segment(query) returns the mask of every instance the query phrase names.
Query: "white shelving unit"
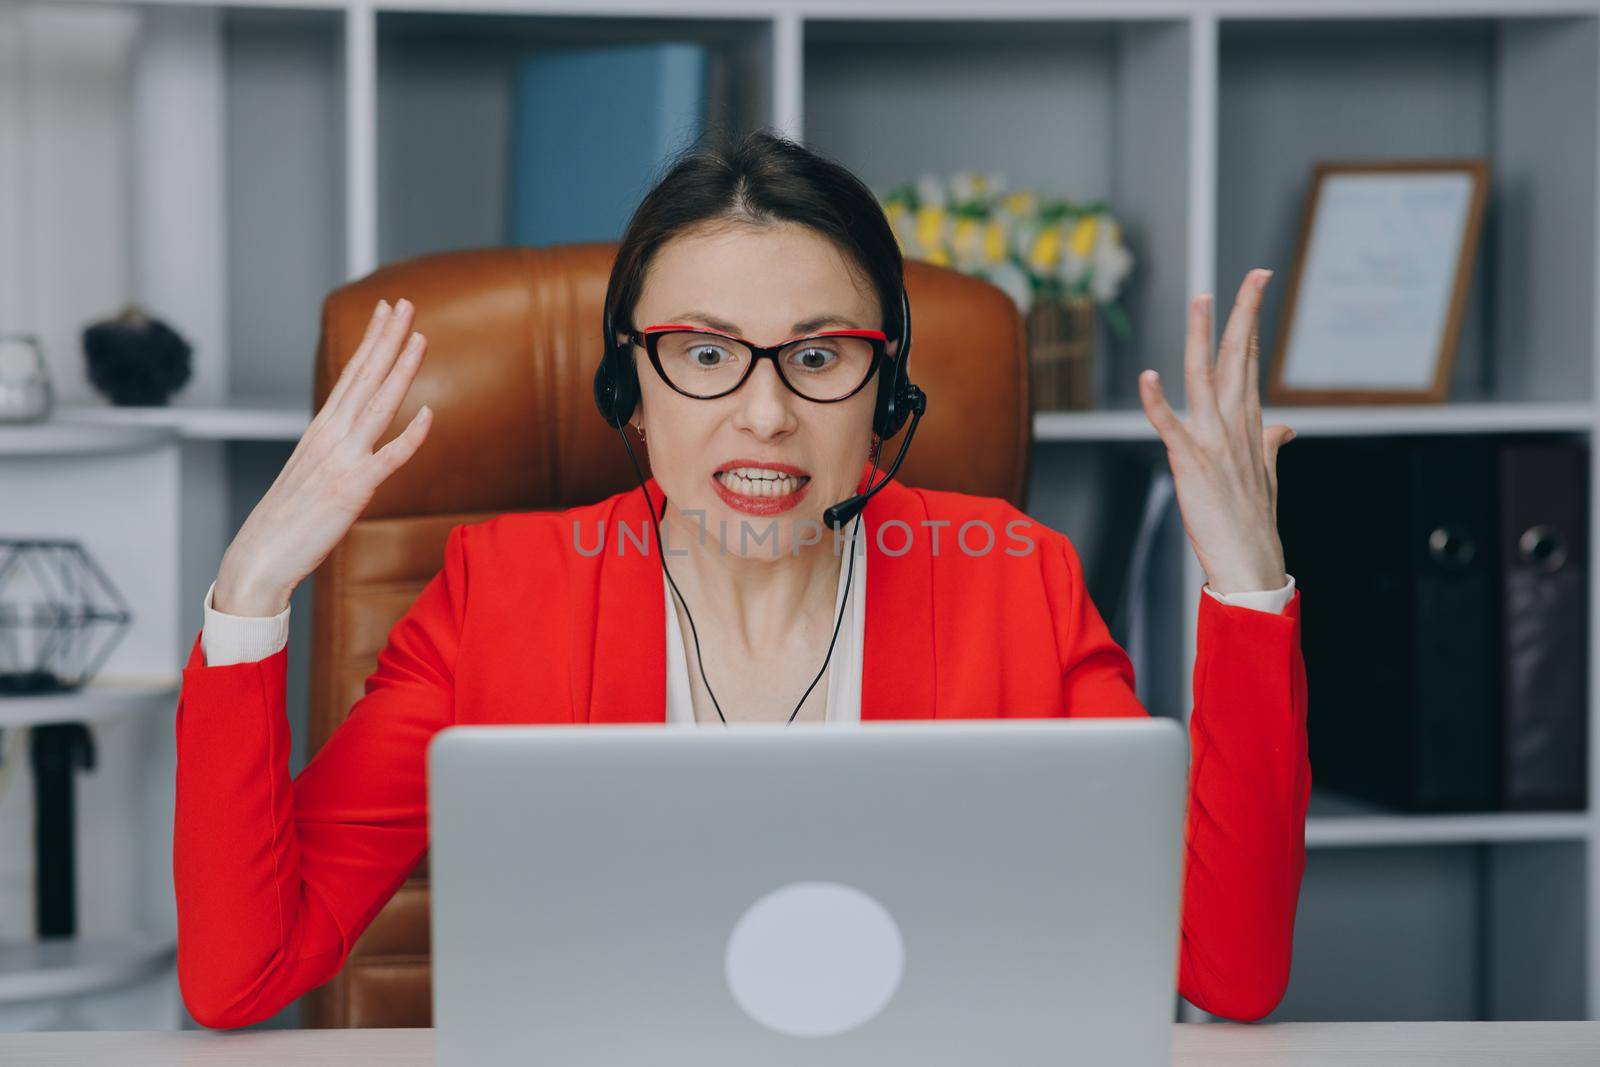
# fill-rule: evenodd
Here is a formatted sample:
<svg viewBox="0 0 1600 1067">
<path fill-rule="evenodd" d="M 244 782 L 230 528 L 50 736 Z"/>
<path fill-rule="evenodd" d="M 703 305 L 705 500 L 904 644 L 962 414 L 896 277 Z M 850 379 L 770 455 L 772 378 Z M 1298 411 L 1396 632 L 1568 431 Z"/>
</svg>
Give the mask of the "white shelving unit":
<svg viewBox="0 0 1600 1067">
<path fill-rule="evenodd" d="M 43 942 L 0 949 L 0 1004 L 8 1005 L 50 998 L 76 997 L 130 984 L 171 964 L 177 946 L 174 939 L 164 934 L 104 941 Z"/>
<path fill-rule="evenodd" d="M 0 943 L 0 1030 L 65 1028 L 76 1029 L 147 1028 L 160 1021 L 168 1028 L 177 1026 L 183 1015 L 175 973 L 176 937 L 172 928 L 148 917 L 113 932 L 86 933 L 74 938 Z M 70 693 L 0 699 L 0 730 L 12 731 L 44 723 L 85 722 L 101 728 L 120 718 L 156 718 L 165 730 L 165 716 L 177 702 L 177 682 L 101 682 Z M 170 794 L 165 804 L 148 800 L 151 791 L 136 782 L 131 792 L 141 795 L 139 837 L 147 845 L 161 840 L 161 832 L 150 824 L 153 819 L 170 819 Z M 86 806 L 93 812 L 103 808 L 92 800 Z"/>
<path fill-rule="evenodd" d="M 48 723 L 105 721 L 121 716 L 175 706 L 179 692 L 178 678 L 151 682 L 115 681 L 98 678 L 78 690 L 34 696 L 10 696 L 0 701 L 0 730 Z"/>
<path fill-rule="evenodd" d="M 1353 848 L 1387 846 L 1556 841 L 1584 842 L 1590 831 L 1590 817 L 1583 812 L 1454 814 L 1442 815 L 1398 815 L 1336 797 L 1317 794 L 1313 798 L 1305 839 L 1308 848 Z"/>
<path fill-rule="evenodd" d="M 237 397 L 225 406 L 171 406 L 151 408 L 116 407 L 108 405 L 63 406 L 57 409 L 55 421 L 75 435 L 82 429 L 91 433 L 101 427 L 157 428 L 174 432 L 183 440 L 297 442 L 308 426 L 312 415 L 308 402 L 298 402 L 291 398 L 270 396 Z"/>
<path fill-rule="evenodd" d="M 10 941 L 0 944 L 0 1029 L 129 1029 L 163 1025 L 175 1028 L 182 1016 L 175 971 L 178 937 L 158 906 L 111 931 L 101 928 L 63 941 Z M 129 748 L 116 742 L 128 733 L 113 728 L 130 725 L 136 737 L 166 732 L 166 717 L 178 702 L 178 678 L 98 678 L 80 689 L 41 696 L 13 696 L 0 698 L 0 730 L 7 734 L 48 723 L 89 723 L 98 736 L 98 747 L 109 747 L 121 758 Z M 133 817 L 114 829 L 138 833 L 139 846 L 170 861 L 170 849 L 163 849 L 162 822 L 171 822 L 171 789 L 157 779 L 131 781 L 124 767 L 122 789 L 83 790 L 90 817 L 103 817 L 108 806 L 99 797 L 133 810 Z M 162 887 L 167 881 L 148 863 L 142 872 L 110 871 L 120 882 L 130 875 L 144 880 L 148 905 L 150 882 Z M 22 745 L 11 745 L 7 757 L 22 758 Z M 97 865 L 79 876 L 92 877 L 105 868 Z"/>
<path fill-rule="evenodd" d="M 505 113 L 510 58 L 522 50 L 579 41 L 693 38 L 713 45 L 735 88 L 719 119 L 776 126 L 831 154 L 876 186 L 930 170 L 1003 169 L 1015 183 L 1110 200 L 1140 258 L 1127 299 L 1136 341 L 1108 350 L 1103 410 L 1038 416 L 1030 510 L 1068 532 L 1090 559 L 1097 506 L 1115 455 L 1160 448 L 1134 397 L 1137 370 L 1155 366 L 1180 405 L 1184 298 L 1210 290 L 1224 309 L 1250 265 L 1279 269 L 1264 312 L 1264 352 L 1276 327 L 1311 160 L 1481 153 L 1492 162 L 1491 218 L 1449 405 L 1268 409 L 1264 417 L 1312 435 L 1594 434 L 1600 230 L 1600 0 L 994 0 L 694 0 L 384 0 L 129 0 L 0 0 L 0 311 L 50 338 L 67 388 L 60 419 L 46 428 L 0 431 L 0 501 L 10 472 L 53 452 L 88 477 L 115 448 L 170 449 L 187 500 L 221 501 L 191 531 L 171 645 L 181 653 L 198 626 L 198 598 L 231 534 L 307 424 L 317 304 L 330 287 L 405 254 L 501 243 Z M 1586 811 L 1404 817 L 1317 795 L 1307 829 L 1308 863 L 1290 992 L 1273 1019 L 1527 1017 L 1548 1013 L 1600 1018 L 1600 825 Z M 130 412 L 100 406 L 62 354 L 93 307 L 49 299 L 48 282 L 72 264 L 55 247 L 85 223 L 76 202 L 129 194 L 132 272 L 91 274 L 104 298 L 164 294 L 160 308 L 214 337 L 197 351 L 196 383 L 170 411 Z M 130 173 L 172 179 L 134 181 L 99 172 L 45 197 L 68 136 L 95 132 L 40 123 L 56 83 L 28 44 L 65 36 L 124 58 L 136 75 Z M 1177 529 L 1163 543 L 1166 632 L 1149 663 L 1152 711 L 1180 715 L 1187 704 L 1202 572 Z M 1590 797 L 1600 795 L 1600 697 L 1590 696 Z M 178 145 L 175 127 L 190 136 L 177 159 L 146 159 L 138 145 Z M 5 102 L 18 78 L 32 78 L 25 104 Z M 1591 587 L 1591 663 L 1600 648 Z M 936 418 L 959 417 L 935 397 Z"/>
</svg>

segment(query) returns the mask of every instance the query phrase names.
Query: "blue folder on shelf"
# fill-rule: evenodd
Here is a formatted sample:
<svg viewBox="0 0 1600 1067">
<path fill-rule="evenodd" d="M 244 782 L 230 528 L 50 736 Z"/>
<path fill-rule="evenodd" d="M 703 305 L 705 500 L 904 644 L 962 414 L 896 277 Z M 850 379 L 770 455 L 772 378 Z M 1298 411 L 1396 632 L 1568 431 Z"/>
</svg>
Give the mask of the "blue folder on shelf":
<svg viewBox="0 0 1600 1067">
<path fill-rule="evenodd" d="M 540 52 L 517 64 L 513 114 L 508 242 L 533 246 L 582 241 L 616 240 L 665 159 L 697 138 L 706 119 L 708 48 L 693 43 L 658 43 Z"/>
</svg>

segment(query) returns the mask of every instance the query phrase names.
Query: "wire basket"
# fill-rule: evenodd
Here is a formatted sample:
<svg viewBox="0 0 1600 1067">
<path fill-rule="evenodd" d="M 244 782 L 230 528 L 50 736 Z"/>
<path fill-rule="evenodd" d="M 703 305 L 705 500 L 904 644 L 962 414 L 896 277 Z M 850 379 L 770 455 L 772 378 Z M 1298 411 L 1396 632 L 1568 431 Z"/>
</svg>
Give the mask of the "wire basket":
<svg viewBox="0 0 1600 1067">
<path fill-rule="evenodd" d="M 0 539 L 0 696 L 53 693 L 79 688 L 95 675 L 131 624 L 131 613 L 120 592 L 76 540 Z"/>
<path fill-rule="evenodd" d="M 1095 306 L 1090 296 L 1041 296 L 1035 299 L 1026 319 L 1030 364 L 1032 406 L 1035 411 L 1082 410 L 1094 408 Z"/>
</svg>

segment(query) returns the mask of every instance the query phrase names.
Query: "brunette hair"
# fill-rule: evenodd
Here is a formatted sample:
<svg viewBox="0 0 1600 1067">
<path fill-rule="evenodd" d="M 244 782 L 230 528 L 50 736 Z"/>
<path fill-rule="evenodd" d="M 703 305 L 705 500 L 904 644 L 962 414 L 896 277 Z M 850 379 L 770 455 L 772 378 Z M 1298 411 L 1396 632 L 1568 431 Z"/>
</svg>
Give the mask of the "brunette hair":
<svg viewBox="0 0 1600 1067">
<path fill-rule="evenodd" d="M 755 129 L 737 140 L 715 127 L 673 159 L 636 208 L 623 235 L 610 276 L 605 306 L 617 331 L 633 328 L 632 315 L 653 255 L 669 239 L 694 228 L 714 223 L 762 225 L 783 222 L 802 224 L 832 241 L 866 276 L 878 296 L 884 331 L 892 342 L 903 334 L 900 312 L 904 261 L 893 230 L 872 190 L 844 166 L 768 128 Z"/>
</svg>

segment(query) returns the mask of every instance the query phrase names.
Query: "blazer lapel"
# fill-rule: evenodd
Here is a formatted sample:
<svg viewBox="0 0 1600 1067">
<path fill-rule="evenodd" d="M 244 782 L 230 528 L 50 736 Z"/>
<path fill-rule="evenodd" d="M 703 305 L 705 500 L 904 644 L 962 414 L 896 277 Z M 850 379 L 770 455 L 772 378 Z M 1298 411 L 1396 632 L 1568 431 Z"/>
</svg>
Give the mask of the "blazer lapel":
<svg viewBox="0 0 1600 1067">
<path fill-rule="evenodd" d="M 861 720 L 930 719 L 936 716 L 936 692 L 931 541 L 928 528 L 920 524 L 927 517 L 920 497 L 892 479 L 867 505 L 862 516 L 868 556 L 861 710 Z"/>
<path fill-rule="evenodd" d="M 636 489 L 622 495 L 604 532 L 604 549 L 599 559 L 598 597 L 589 723 L 665 723 L 666 667 L 664 585 L 655 530 L 641 493 Z M 664 505 L 664 496 L 653 477 L 645 483 L 659 515 Z"/>
</svg>

